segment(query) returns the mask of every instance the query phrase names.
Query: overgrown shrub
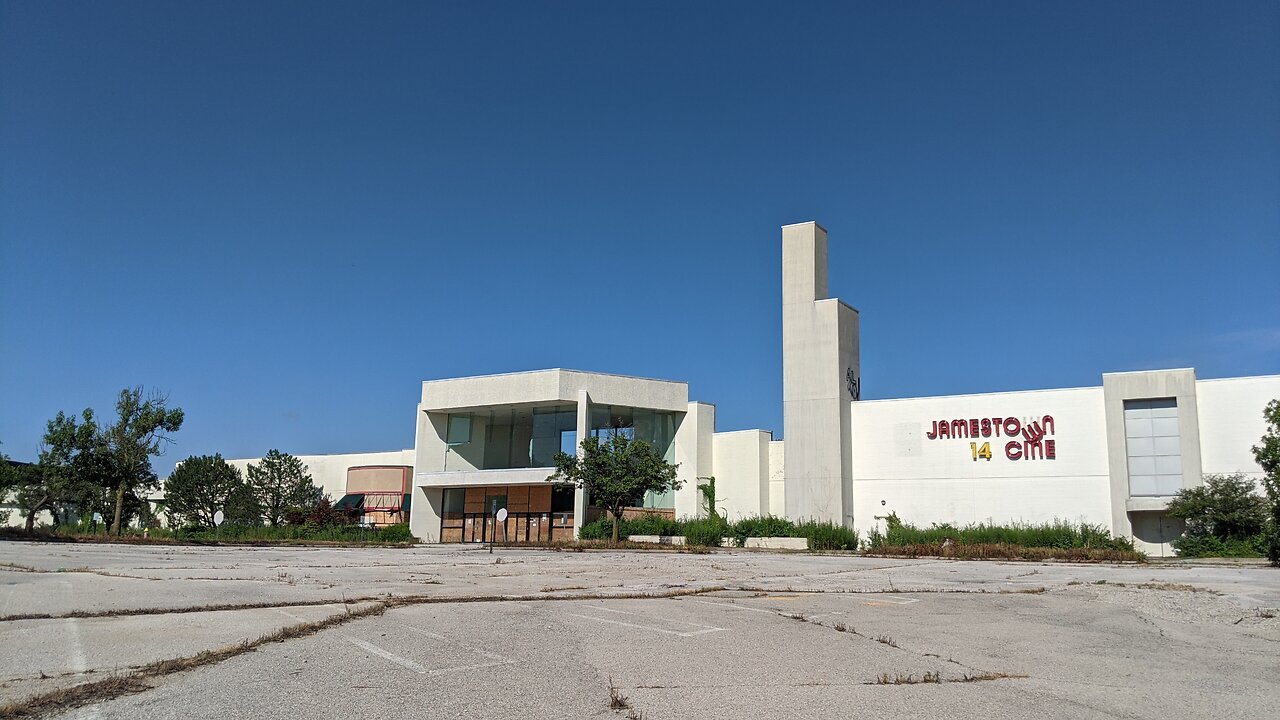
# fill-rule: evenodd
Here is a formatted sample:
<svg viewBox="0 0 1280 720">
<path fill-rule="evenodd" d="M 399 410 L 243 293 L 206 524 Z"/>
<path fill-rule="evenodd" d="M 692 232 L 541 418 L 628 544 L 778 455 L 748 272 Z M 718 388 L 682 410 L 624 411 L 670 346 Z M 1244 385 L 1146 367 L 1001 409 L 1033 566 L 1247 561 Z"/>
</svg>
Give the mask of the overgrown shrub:
<svg viewBox="0 0 1280 720">
<path fill-rule="evenodd" d="M 382 527 L 378 531 L 378 540 L 385 542 L 414 542 L 415 539 L 411 532 L 407 523 L 400 523 Z"/>
<path fill-rule="evenodd" d="M 591 522 L 584 524 L 581 529 L 579 537 L 583 540 L 607 540 L 612 539 L 613 520 L 607 516 L 604 515 Z M 620 529 L 620 539 L 625 539 L 628 535 L 625 520 Z"/>
<path fill-rule="evenodd" d="M 869 548 L 876 549 L 888 546 L 926 545 L 940 545 L 950 539 L 953 544 L 970 545 L 1005 545 L 1032 548 L 1098 548 L 1133 551 L 1132 541 L 1126 538 L 1113 538 L 1108 530 L 1100 525 L 1085 523 L 1071 523 L 1060 520 L 1038 524 L 1015 523 L 1004 525 L 980 523 L 959 527 L 948 524 L 935 524 L 927 528 L 922 528 L 902 522 L 894 513 L 887 518 L 885 533 L 873 528 L 868 534 Z"/>
<path fill-rule="evenodd" d="M 670 519 L 659 513 L 647 513 L 639 517 L 623 520 L 619 527 L 619 539 L 624 540 L 633 535 L 657 535 L 672 536 L 684 534 L 684 523 Z M 580 540 L 612 540 L 613 519 L 605 514 L 601 517 L 582 526 Z"/>
<path fill-rule="evenodd" d="M 795 536 L 807 538 L 809 550 L 827 551 L 834 550 L 857 551 L 859 543 L 858 535 L 855 530 L 828 522 L 808 521 L 795 525 Z"/>
<path fill-rule="evenodd" d="M 1240 473 L 1228 475 L 1207 474 L 1201 486 L 1181 489 L 1169 504 L 1168 515 L 1186 520 L 1186 532 L 1171 543 L 1179 555 L 1186 557 L 1262 557 L 1266 551 L 1267 501 L 1257 491 L 1255 483 Z"/>
<path fill-rule="evenodd" d="M 1096 547 L 1055 548 L 1051 547 L 1028 547 L 1004 544 L 953 544 L 946 547 L 941 543 L 896 545 L 883 544 L 868 551 L 878 555 L 905 557 L 944 557 L 958 559 L 982 559 L 1061 560 L 1072 562 L 1146 562 L 1146 555 L 1132 550 Z"/>
<path fill-rule="evenodd" d="M 1232 538 L 1223 539 L 1210 535 L 1195 536 L 1185 535 L 1174 540 L 1172 544 L 1180 557 L 1265 557 L 1267 548 L 1267 537 L 1263 532 L 1251 538 L 1246 539 Z"/>
<path fill-rule="evenodd" d="M 686 545 L 716 547 L 722 545 L 723 537 L 728 533 L 729 528 L 722 518 L 717 516 L 709 518 L 683 521 L 683 531 Z"/>
<path fill-rule="evenodd" d="M 790 520 L 769 515 L 742 518 L 733 524 L 727 534 L 734 539 L 734 544 L 738 547 L 743 547 L 747 537 L 796 537 L 796 526 Z"/>
<path fill-rule="evenodd" d="M 683 534 L 684 530 L 683 523 L 670 519 L 661 513 L 645 513 L 644 515 L 624 521 L 626 536 L 637 535 L 647 535 L 670 536 Z"/>
</svg>

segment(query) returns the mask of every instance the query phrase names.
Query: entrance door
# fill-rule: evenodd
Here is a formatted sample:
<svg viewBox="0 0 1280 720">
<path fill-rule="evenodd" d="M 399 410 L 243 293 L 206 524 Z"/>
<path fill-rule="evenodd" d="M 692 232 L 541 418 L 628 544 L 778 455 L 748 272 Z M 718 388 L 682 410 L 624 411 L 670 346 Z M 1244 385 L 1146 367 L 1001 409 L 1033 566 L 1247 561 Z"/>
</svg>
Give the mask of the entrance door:
<svg viewBox="0 0 1280 720">
<path fill-rule="evenodd" d="M 1130 514 L 1135 545 L 1135 549 L 1157 557 L 1171 557 L 1177 554 L 1170 543 L 1182 534 L 1185 528 L 1185 523 L 1182 519 L 1169 517 L 1165 512 L 1135 512 Z"/>
</svg>

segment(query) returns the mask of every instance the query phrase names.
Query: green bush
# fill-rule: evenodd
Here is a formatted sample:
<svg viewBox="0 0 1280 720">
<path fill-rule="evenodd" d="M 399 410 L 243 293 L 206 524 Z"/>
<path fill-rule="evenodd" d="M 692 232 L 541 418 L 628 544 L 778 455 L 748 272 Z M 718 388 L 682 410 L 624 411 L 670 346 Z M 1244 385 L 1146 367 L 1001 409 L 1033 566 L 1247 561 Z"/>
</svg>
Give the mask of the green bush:
<svg viewBox="0 0 1280 720">
<path fill-rule="evenodd" d="M 868 534 L 869 548 L 875 549 L 887 546 L 930 545 L 940 544 L 949 539 L 955 544 L 972 545 L 1003 545 L 1060 549 L 1079 548 L 1096 548 L 1133 551 L 1132 541 L 1126 538 L 1113 538 L 1108 530 L 1100 525 L 1084 523 L 1074 524 L 1059 520 L 1038 524 L 1015 523 L 1007 525 L 980 523 L 959 527 L 948 524 L 935 524 L 927 528 L 921 528 L 902 522 L 894 513 L 888 519 L 885 533 L 873 528 Z"/>
<path fill-rule="evenodd" d="M 795 536 L 807 538 L 809 551 L 823 551 L 838 550 L 857 551 L 859 543 L 858 535 L 855 530 L 828 522 L 808 521 L 795 525 Z"/>
<path fill-rule="evenodd" d="M 668 518 L 664 515 L 659 513 L 647 513 L 642 516 L 624 521 L 623 525 L 626 530 L 624 537 L 635 535 L 650 535 L 667 536 L 682 535 L 684 531 L 684 524 Z"/>
<path fill-rule="evenodd" d="M 393 542 L 397 543 L 408 542 L 414 542 L 415 538 L 410 531 L 408 524 L 404 523 L 400 523 L 382 527 L 378 531 L 378 539 L 383 542 Z"/>
<path fill-rule="evenodd" d="M 748 517 L 739 520 L 729 528 L 728 535 L 732 537 L 737 547 L 743 547 L 747 537 L 796 537 L 796 526 L 790 520 L 769 515 Z"/>
<path fill-rule="evenodd" d="M 606 515 L 602 516 L 591 522 L 585 524 L 581 527 L 579 538 L 583 540 L 612 540 L 612 535 L 613 523 L 611 518 Z M 625 521 L 620 528 L 620 539 L 624 539 L 627 537 Z"/>
<path fill-rule="evenodd" d="M 684 534 L 684 523 L 672 520 L 659 513 L 647 513 L 637 518 L 625 519 L 619 525 L 619 539 L 624 540 L 633 535 L 659 535 L 672 536 Z M 581 528 L 580 540 L 612 540 L 613 526 L 612 516 L 605 514 Z"/>
<path fill-rule="evenodd" d="M 1265 557 L 1267 547 L 1267 538 L 1265 533 L 1260 533 L 1249 539 L 1233 538 L 1222 539 L 1212 535 L 1185 535 L 1176 539 L 1171 542 L 1180 557 Z"/>
<path fill-rule="evenodd" d="M 729 529 L 723 519 L 718 516 L 704 519 L 689 520 L 683 521 L 683 531 L 686 545 L 716 547 L 721 545 L 724 536 L 728 533 Z"/>
</svg>

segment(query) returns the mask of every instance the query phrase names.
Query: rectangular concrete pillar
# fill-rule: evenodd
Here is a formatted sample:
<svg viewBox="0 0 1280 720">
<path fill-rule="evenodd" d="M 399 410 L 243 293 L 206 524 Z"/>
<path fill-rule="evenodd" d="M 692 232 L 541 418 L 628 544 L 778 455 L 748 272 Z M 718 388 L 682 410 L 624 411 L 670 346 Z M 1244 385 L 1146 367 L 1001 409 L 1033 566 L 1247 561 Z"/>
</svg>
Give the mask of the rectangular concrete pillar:
<svg viewBox="0 0 1280 720">
<path fill-rule="evenodd" d="M 796 520 L 813 519 L 851 526 L 853 513 L 850 403 L 860 398 L 859 325 L 857 310 L 827 295 L 827 232 L 815 222 L 783 226 L 783 289 L 784 497 L 787 517 Z"/>
<path fill-rule="evenodd" d="M 675 440 L 675 460 L 679 465 L 676 476 L 684 483 L 675 494 L 675 511 L 678 518 L 705 516 L 697 486 L 701 482 L 698 478 L 711 476 L 713 472 L 713 438 L 715 426 L 715 406 L 707 403 L 689 402 L 687 411 L 676 431 Z"/>
</svg>

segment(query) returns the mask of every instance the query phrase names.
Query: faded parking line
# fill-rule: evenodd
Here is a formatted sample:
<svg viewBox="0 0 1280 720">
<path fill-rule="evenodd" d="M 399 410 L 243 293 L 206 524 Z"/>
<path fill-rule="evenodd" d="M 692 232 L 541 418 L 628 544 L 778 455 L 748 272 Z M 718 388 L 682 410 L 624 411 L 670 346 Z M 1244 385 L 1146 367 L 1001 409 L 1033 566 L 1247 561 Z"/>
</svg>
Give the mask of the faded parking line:
<svg viewBox="0 0 1280 720">
<path fill-rule="evenodd" d="M 572 613 L 566 613 L 571 616 L 609 624 L 645 630 L 688 638 L 724 630 L 724 628 L 681 621 L 669 621 L 675 623 L 699 627 L 704 629 L 685 632 L 652 626 Z"/>
</svg>

